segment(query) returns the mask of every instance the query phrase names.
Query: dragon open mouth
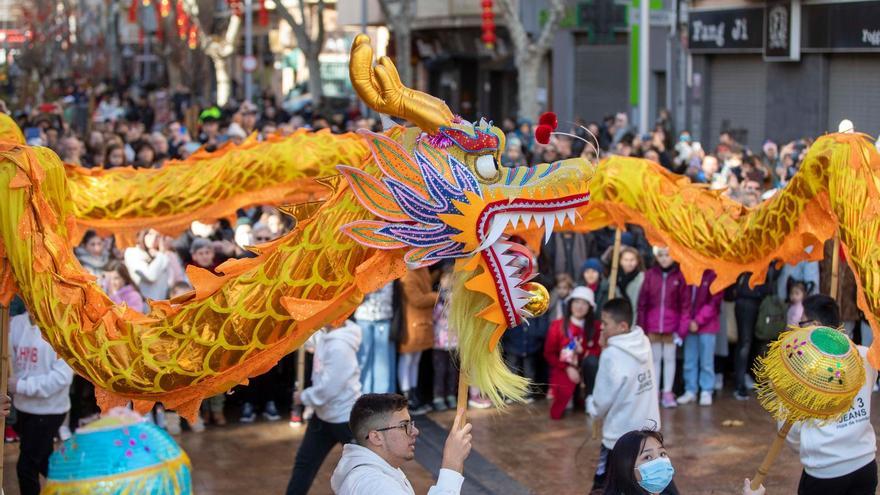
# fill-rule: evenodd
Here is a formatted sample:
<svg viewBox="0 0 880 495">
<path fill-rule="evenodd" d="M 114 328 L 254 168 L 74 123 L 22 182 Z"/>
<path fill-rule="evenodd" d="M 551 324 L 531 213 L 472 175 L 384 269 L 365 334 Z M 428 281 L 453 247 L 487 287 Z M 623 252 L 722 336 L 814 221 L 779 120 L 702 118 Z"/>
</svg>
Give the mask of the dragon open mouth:
<svg viewBox="0 0 880 495">
<path fill-rule="evenodd" d="M 548 240 L 556 227 L 560 227 L 567 221 L 574 223 L 576 218 L 576 209 L 589 203 L 589 193 L 584 193 L 562 198 L 544 201 L 538 200 L 517 200 L 493 203 L 485 210 L 478 225 L 481 255 L 493 277 L 503 312 L 508 325 L 513 326 L 520 324 L 524 318 L 537 317 L 524 308 L 535 294 L 528 290 L 528 284 L 537 274 L 535 257 L 528 248 L 505 238 L 505 232 L 536 228 L 543 229 L 544 242 Z"/>
</svg>

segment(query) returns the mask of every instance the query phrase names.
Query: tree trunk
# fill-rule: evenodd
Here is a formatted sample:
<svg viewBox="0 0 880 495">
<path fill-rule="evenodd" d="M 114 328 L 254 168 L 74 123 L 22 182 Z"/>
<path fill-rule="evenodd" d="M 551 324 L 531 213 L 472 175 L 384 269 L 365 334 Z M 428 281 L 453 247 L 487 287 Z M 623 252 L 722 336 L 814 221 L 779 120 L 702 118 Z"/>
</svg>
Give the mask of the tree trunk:
<svg viewBox="0 0 880 495">
<path fill-rule="evenodd" d="M 408 24 L 404 26 L 403 23 L 397 23 L 401 26 L 395 25 L 394 29 L 395 45 L 397 57 L 396 64 L 401 81 L 405 87 L 412 87 L 413 82 L 412 78 L 411 51 L 411 30 Z"/>
<path fill-rule="evenodd" d="M 318 53 L 306 53 L 305 56 L 307 66 L 309 74 L 309 90 L 312 100 L 312 108 L 317 109 L 322 104 L 323 92 L 321 72 L 321 66 Z"/>
<path fill-rule="evenodd" d="M 210 57 L 214 68 L 216 84 L 217 86 L 217 96 L 216 101 L 218 105 L 222 107 L 228 102 L 231 91 L 231 83 L 228 71 L 226 58 L 217 54 Z"/>
<path fill-rule="evenodd" d="M 518 117 L 522 119 L 527 119 L 532 122 L 536 122 L 540 111 L 537 99 L 538 74 L 541 66 L 541 60 L 538 58 L 523 57 L 525 61 L 521 60 L 517 63 L 518 73 Z"/>
</svg>

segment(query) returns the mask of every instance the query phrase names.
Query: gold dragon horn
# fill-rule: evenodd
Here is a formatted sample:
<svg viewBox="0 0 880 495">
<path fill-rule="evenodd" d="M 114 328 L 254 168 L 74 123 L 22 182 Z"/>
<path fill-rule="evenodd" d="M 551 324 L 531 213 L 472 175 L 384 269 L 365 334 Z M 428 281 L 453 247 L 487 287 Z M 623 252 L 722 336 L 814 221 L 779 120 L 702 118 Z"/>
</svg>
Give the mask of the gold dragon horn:
<svg viewBox="0 0 880 495">
<path fill-rule="evenodd" d="M 352 46 L 349 66 L 351 82 L 358 95 L 369 107 L 378 112 L 408 120 L 421 129 L 431 134 L 438 132 L 439 128 L 453 123 L 454 115 L 444 101 L 422 92 L 404 86 L 392 61 L 387 57 L 380 57 L 373 67 L 373 53 L 368 35 L 360 34 L 355 39 Z"/>
</svg>

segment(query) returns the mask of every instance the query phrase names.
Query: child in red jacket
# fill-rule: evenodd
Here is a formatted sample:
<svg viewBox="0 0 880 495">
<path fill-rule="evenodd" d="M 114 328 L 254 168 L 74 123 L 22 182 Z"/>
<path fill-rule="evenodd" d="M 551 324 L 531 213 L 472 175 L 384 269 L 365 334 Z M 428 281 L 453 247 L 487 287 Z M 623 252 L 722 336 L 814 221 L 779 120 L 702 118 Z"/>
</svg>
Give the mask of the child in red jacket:
<svg viewBox="0 0 880 495">
<path fill-rule="evenodd" d="M 549 367 L 549 382 L 553 398 L 550 413 L 551 419 L 561 419 L 568 404 L 581 380 L 579 366 L 585 356 L 585 328 L 593 328 L 593 311 L 595 307 L 595 295 L 591 289 L 581 286 L 574 289 L 566 302 L 563 318 L 553 321 L 548 331 L 544 349 L 544 355 Z M 593 342 L 598 343 L 598 335 Z"/>
<path fill-rule="evenodd" d="M 699 405 L 704 406 L 712 405 L 712 393 L 714 389 L 714 361 L 715 339 L 720 327 L 720 309 L 723 297 L 723 292 L 712 295 L 710 288 L 716 277 L 715 271 L 708 270 L 703 273 L 700 285 L 688 287 L 691 300 L 691 308 L 686 314 L 688 325 L 684 345 L 684 365 L 683 376 L 685 384 L 685 393 L 676 400 L 679 405 L 695 402 L 699 387 Z"/>
<path fill-rule="evenodd" d="M 683 276 L 677 264 L 671 257 L 667 248 L 654 248 L 656 265 L 646 272 L 639 297 L 637 317 L 639 326 L 643 328 L 651 341 L 656 376 L 661 377 L 661 360 L 663 385 L 661 399 L 661 405 L 665 408 L 676 408 L 676 400 L 672 390 L 676 364 L 676 346 L 681 345 L 689 323 L 688 313 L 690 306 L 690 292 Z"/>
</svg>

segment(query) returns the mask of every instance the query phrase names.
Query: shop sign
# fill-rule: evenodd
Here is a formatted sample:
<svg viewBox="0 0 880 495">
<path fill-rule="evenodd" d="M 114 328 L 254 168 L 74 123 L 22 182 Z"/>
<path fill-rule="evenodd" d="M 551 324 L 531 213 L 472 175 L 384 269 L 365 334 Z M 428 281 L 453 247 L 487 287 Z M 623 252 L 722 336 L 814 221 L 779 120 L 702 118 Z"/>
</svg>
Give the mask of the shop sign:
<svg viewBox="0 0 880 495">
<path fill-rule="evenodd" d="M 764 17 L 764 7 L 751 8 L 715 10 L 690 10 L 689 15 L 689 30 L 688 45 L 691 52 L 696 53 L 741 52 L 759 52 L 763 51 Z"/>
</svg>

